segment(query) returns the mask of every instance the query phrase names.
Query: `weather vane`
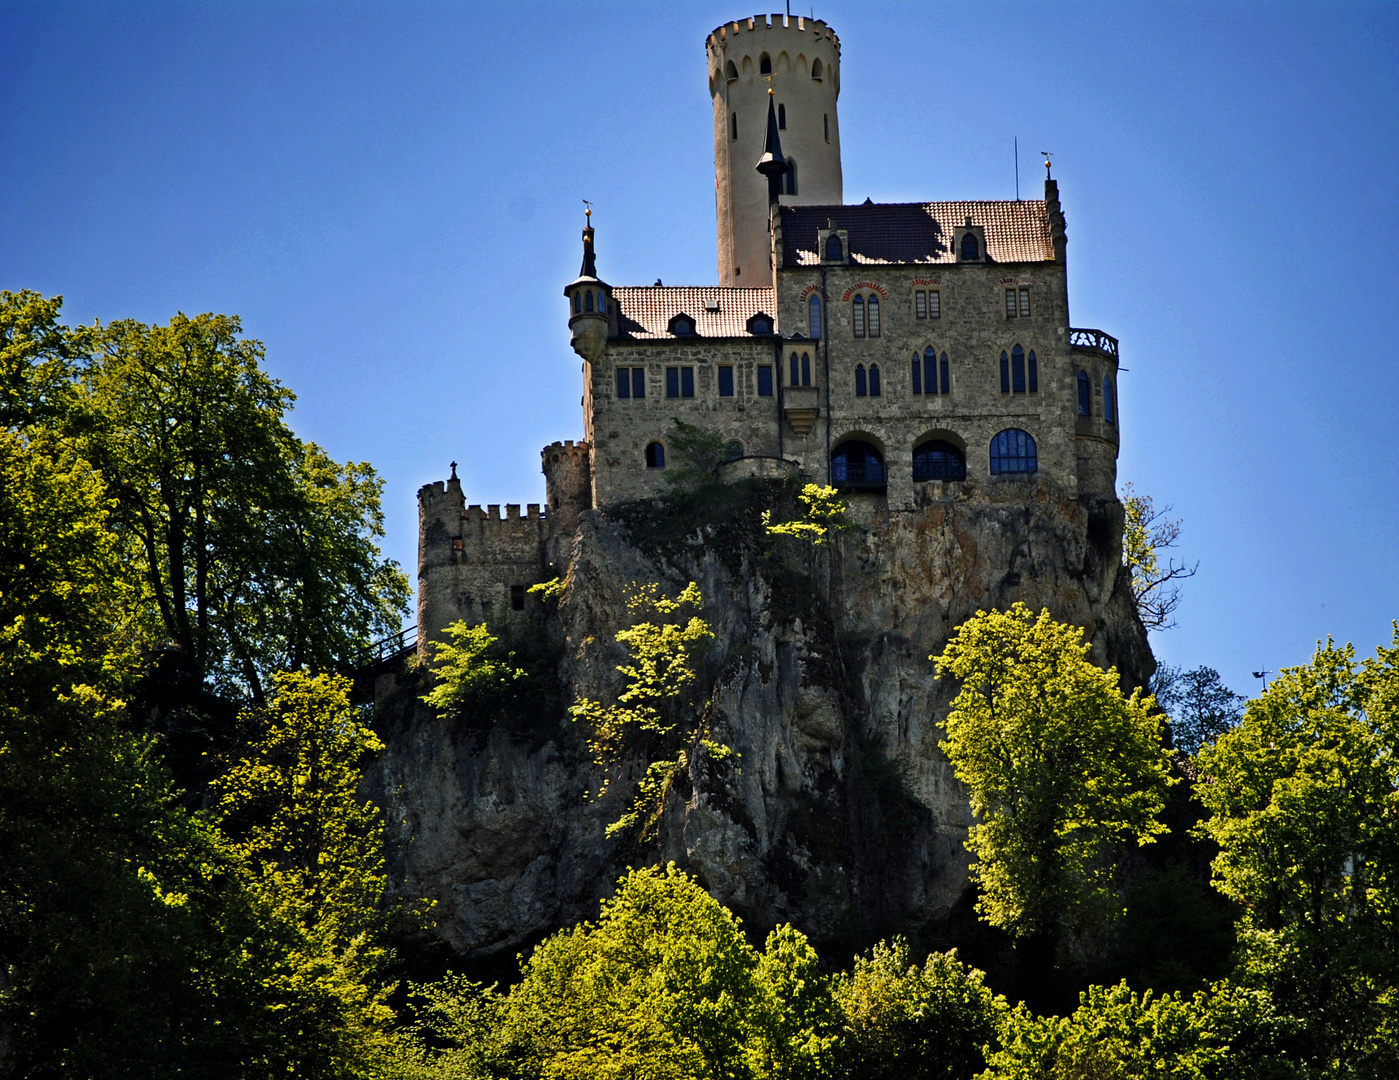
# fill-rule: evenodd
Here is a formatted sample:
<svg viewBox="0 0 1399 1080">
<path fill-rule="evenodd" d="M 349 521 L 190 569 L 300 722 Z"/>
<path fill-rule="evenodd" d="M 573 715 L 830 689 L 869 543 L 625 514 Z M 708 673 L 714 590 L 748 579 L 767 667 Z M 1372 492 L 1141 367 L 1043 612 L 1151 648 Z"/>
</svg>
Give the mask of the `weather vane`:
<svg viewBox="0 0 1399 1080">
<path fill-rule="evenodd" d="M 590 220 L 592 212 L 591 208 L 592 204 L 589 200 L 583 199 L 586 208 L 585 211 L 585 223 L 590 225 Z"/>
<path fill-rule="evenodd" d="M 1047 172 L 1047 179 L 1050 175 L 1051 163 L 1050 158 L 1053 156 L 1051 152 L 1046 152 L 1042 151 L 1041 153 L 1045 160 L 1044 164 Z"/>
</svg>

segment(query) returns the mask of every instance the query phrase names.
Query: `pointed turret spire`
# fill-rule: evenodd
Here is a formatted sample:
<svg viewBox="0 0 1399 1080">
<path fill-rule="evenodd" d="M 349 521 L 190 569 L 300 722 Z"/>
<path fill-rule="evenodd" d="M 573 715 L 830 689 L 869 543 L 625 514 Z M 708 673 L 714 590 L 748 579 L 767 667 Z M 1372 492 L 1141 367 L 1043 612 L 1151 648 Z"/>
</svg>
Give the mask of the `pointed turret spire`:
<svg viewBox="0 0 1399 1080">
<path fill-rule="evenodd" d="M 591 209 L 589 205 L 585 212 L 585 228 L 583 232 L 583 241 L 584 249 L 582 266 L 580 272 L 580 278 L 597 278 L 596 272 L 594 242 L 594 231 L 591 225 Z"/>
<path fill-rule="evenodd" d="M 776 202 L 781 191 L 781 178 L 788 170 L 788 165 L 781 149 L 773 89 L 769 88 L 769 106 L 764 151 L 755 168 L 768 179 L 769 189 L 769 202 Z"/>
</svg>

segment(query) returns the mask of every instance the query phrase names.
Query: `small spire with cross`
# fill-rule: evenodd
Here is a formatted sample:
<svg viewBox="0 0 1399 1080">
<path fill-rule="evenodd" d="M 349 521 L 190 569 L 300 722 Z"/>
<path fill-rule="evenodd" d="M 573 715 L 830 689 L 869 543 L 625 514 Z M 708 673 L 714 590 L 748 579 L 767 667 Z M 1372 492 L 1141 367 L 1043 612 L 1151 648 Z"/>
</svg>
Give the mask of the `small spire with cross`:
<svg viewBox="0 0 1399 1080">
<path fill-rule="evenodd" d="M 450 480 L 458 480 L 456 471 L 458 463 L 454 460 L 450 462 L 451 472 Z"/>
</svg>

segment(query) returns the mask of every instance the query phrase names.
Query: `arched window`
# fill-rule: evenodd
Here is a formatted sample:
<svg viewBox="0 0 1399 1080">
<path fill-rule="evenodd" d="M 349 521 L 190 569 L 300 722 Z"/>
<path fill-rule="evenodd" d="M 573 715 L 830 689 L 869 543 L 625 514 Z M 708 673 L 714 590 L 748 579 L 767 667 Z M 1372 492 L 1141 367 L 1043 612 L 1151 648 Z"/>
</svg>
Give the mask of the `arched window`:
<svg viewBox="0 0 1399 1080">
<path fill-rule="evenodd" d="M 786 129 L 786 117 L 785 104 L 778 104 L 778 125 L 779 129 L 784 130 Z"/>
<path fill-rule="evenodd" d="M 652 469 L 663 469 L 665 465 L 665 450 L 662 444 L 658 442 L 650 442 L 645 449 L 645 457 L 646 467 Z"/>
<path fill-rule="evenodd" d="M 863 296 L 857 294 L 852 301 L 852 320 L 853 336 L 857 338 L 865 337 L 866 328 L 865 319 L 865 306 Z"/>
<path fill-rule="evenodd" d="M 593 295 L 590 289 L 584 292 L 584 308 L 585 312 L 592 312 L 594 309 Z"/>
<path fill-rule="evenodd" d="M 1021 346 L 1015 345 L 1012 351 L 1012 388 L 1014 393 L 1021 394 L 1026 392 L 1025 354 Z"/>
<path fill-rule="evenodd" d="M 1038 389 L 1038 377 L 1037 360 L 1035 352 L 1033 350 L 1028 353 L 1028 388 L 1030 393 L 1037 393 Z"/>
<path fill-rule="evenodd" d="M 1079 417 L 1091 417 L 1091 393 L 1089 376 L 1084 371 L 1080 371 L 1077 376 L 1078 412 Z"/>
<path fill-rule="evenodd" d="M 581 311 L 581 307 L 582 299 L 581 292 L 575 292 L 573 298 L 573 310 L 576 314 Z"/>
<path fill-rule="evenodd" d="M 738 80 L 738 72 L 734 62 L 731 60 L 726 63 L 725 73 L 727 81 L 731 82 Z"/>
<path fill-rule="evenodd" d="M 937 370 L 937 355 L 934 349 L 930 347 L 925 350 L 924 359 L 925 393 L 934 394 L 938 393 Z"/>
<path fill-rule="evenodd" d="M 857 440 L 850 440 L 839 445 L 832 454 L 831 467 L 832 480 L 839 485 L 861 488 L 882 488 L 886 483 L 883 457 L 879 450 L 870 444 Z"/>
<path fill-rule="evenodd" d="M 798 356 L 795 352 L 790 355 L 789 362 L 789 385 L 794 386 L 800 385 L 799 376 L 799 360 Z"/>
<path fill-rule="evenodd" d="M 731 114 L 731 140 L 737 140 L 738 136 L 738 124 L 736 112 Z"/>
<path fill-rule="evenodd" d="M 809 338 L 820 340 L 822 334 L 821 301 L 819 295 L 813 294 L 808 300 Z"/>
<path fill-rule="evenodd" d="M 826 247 L 826 261 L 840 261 L 844 259 L 842 242 L 838 234 L 833 233 L 828 236 Z"/>
<path fill-rule="evenodd" d="M 798 193 L 797 176 L 797 164 L 794 158 L 786 158 L 788 168 L 785 178 L 785 193 L 789 195 L 795 195 Z"/>
<path fill-rule="evenodd" d="M 867 380 L 865 368 L 862 364 L 858 364 L 855 369 L 855 392 L 857 397 L 862 397 L 867 396 Z"/>
<path fill-rule="evenodd" d="M 871 364 L 869 370 L 869 392 L 871 397 L 881 396 L 881 380 L 879 368 L 877 364 Z"/>
<path fill-rule="evenodd" d="M 801 372 L 802 386 L 811 386 L 811 366 L 809 353 L 803 352 L 801 358 Z"/>
<path fill-rule="evenodd" d="M 964 260 L 974 260 L 978 259 L 978 241 L 975 233 L 968 231 L 963 237 L 961 244 L 961 258 Z"/>
<path fill-rule="evenodd" d="M 941 394 L 946 395 L 950 393 L 950 381 L 949 362 L 947 354 L 944 352 L 941 357 L 940 362 Z"/>
<path fill-rule="evenodd" d="M 917 395 L 922 393 L 922 362 L 916 351 L 913 355 L 911 365 L 911 376 L 912 392 Z"/>
<path fill-rule="evenodd" d="M 917 481 L 940 480 L 961 481 L 966 479 L 966 466 L 964 453 L 953 444 L 940 440 L 931 440 L 921 444 L 914 450 L 913 463 L 913 479 Z"/>
<path fill-rule="evenodd" d="M 868 298 L 868 332 L 870 337 L 880 337 L 880 307 L 878 295 L 871 294 Z"/>
<path fill-rule="evenodd" d="M 1000 357 L 1000 376 L 1001 390 L 1002 394 L 1006 394 L 1010 393 L 1010 385 L 1009 362 L 1007 354 L 1003 351 Z"/>
<path fill-rule="evenodd" d="M 818 58 L 813 61 L 811 73 L 813 79 L 822 79 L 823 67 L 821 60 Z"/>
<path fill-rule="evenodd" d="M 995 435 L 990 444 L 990 470 L 993 475 L 1033 473 L 1037 471 L 1037 450 L 1035 441 L 1031 435 L 1021 429 L 1007 429 Z"/>
<path fill-rule="evenodd" d="M 1104 419 L 1109 424 L 1115 424 L 1115 408 L 1113 386 L 1110 377 L 1105 377 L 1103 383 L 1104 407 Z"/>
<path fill-rule="evenodd" d="M 724 449 L 725 459 L 729 461 L 735 460 L 744 456 L 744 448 L 740 441 L 731 441 L 726 444 Z"/>
<path fill-rule="evenodd" d="M 769 55 L 765 53 L 761 55 L 759 65 L 759 74 L 766 75 L 772 74 L 772 63 Z"/>
</svg>

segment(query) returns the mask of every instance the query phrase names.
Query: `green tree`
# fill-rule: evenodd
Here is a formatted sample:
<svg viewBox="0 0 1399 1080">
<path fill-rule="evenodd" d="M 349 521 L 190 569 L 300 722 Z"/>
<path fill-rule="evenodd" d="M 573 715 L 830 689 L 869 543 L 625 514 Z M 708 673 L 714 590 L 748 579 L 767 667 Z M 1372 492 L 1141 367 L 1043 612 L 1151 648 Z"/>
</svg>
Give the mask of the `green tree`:
<svg viewBox="0 0 1399 1080">
<path fill-rule="evenodd" d="M 1249 702 L 1241 724 L 1203 747 L 1196 759 L 1202 779 L 1196 790 L 1210 815 L 1201 828 L 1221 849 L 1214 863 L 1215 886 L 1241 905 L 1239 983 L 1268 991 L 1278 1011 L 1294 1018 L 1299 1030 L 1290 1055 L 1324 1076 L 1392 1076 L 1399 1072 L 1399 753 L 1399 629 L 1392 644 L 1357 666 L 1352 646 L 1320 645 L 1309 664 L 1284 670 L 1260 697 Z"/>
<path fill-rule="evenodd" d="M 984 985 L 982 973 L 959 962 L 955 951 L 929 955 L 921 968 L 912 962 L 907 942 L 897 939 L 875 946 L 867 957 L 857 957 L 851 973 L 836 978 L 834 993 L 841 1017 L 842 1035 L 835 1074 L 857 1080 L 917 1080 L 970 1078 L 985 1067 L 984 1050 L 996 1042 L 999 1019 L 1007 1004 Z"/>
<path fill-rule="evenodd" d="M 96 353 L 84 374 L 84 451 L 104 475 L 117 505 L 113 523 L 144 585 L 140 608 L 151 627 L 181 647 L 219 688 L 261 696 L 263 679 L 271 670 L 345 667 L 372 637 L 396 628 L 408 594 L 407 581 L 395 564 L 381 557 L 376 541 L 382 535 L 381 480 L 367 464 L 335 464 L 318 446 L 297 440 L 283 421 L 294 395 L 261 371 L 262 344 L 242 337 L 238 319 L 222 315 L 176 316 L 167 327 L 122 320 L 92 333 Z"/>
<path fill-rule="evenodd" d="M 1138 689 L 1128 698 L 1119 691 L 1116 671 L 1097 668 L 1087 659 L 1090 647 L 1077 627 L 1055 622 L 1046 609 L 1036 616 L 1019 602 L 1006 612 L 980 612 L 961 626 L 941 656 L 934 657 L 940 676 L 953 676 L 962 683 L 946 720 L 947 738 L 941 745 L 968 791 L 977 820 L 966 843 L 977 858 L 971 870 L 982 891 L 977 907 L 985 920 L 1019 936 L 1057 933 L 1060 928 L 1082 928 L 1119 913 L 1112 857 L 1120 847 L 1147 844 L 1166 828 L 1158 820 L 1170 778 L 1170 754 L 1161 746 L 1161 723 Z"/>
<path fill-rule="evenodd" d="M 458 621 L 445 628 L 452 641 L 434 643 L 434 687 L 421 699 L 445 718 L 469 710 L 491 710 L 509 691 L 513 683 L 527 675 L 524 669 L 513 666 L 513 653 L 501 661 L 490 655 L 498 640 L 484 624 L 470 626 L 463 621 Z"/>
<path fill-rule="evenodd" d="M 674 429 L 668 442 L 668 458 L 664 478 L 667 488 L 674 494 L 681 494 L 715 481 L 717 468 L 728 458 L 725 437 L 719 433 L 673 418 Z"/>
<path fill-rule="evenodd" d="M 770 523 L 770 511 L 763 511 L 762 521 L 767 534 L 789 536 L 812 541 L 815 546 L 828 544 L 835 533 L 859 528 L 847 515 L 849 504 L 841 498 L 836 487 L 806 484 L 798 497 L 807 507 L 802 519 L 774 525 Z"/>
<path fill-rule="evenodd" d="M 1170 719 L 1174 745 L 1186 755 L 1193 755 L 1204 745 L 1230 729 L 1240 720 L 1245 699 L 1224 686 L 1217 671 L 1204 666 L 1185 671 L 1163 664 L 1152 678 L 1152 694 Z"/>
<path fill-rule="evenodd" d="M 1162 564 L 1160 553 L 1175 546 L 1179 539 L 1181 521 L 1168 518 L 1171 506 L 1158 511 L 1151 496 L 1136 494 L 1132 485 L 1127 483 L 1122 494 L 1125 516 L 1123 540 L 1123 564 L 1128 569 L 1133 596 L 1143 625 L 1150 631 L 1174 627 L 1173 614 L 1180 602 L 1179 581 L 1194 575 L 1198 567 L 1180 563 L 1169 557 Z"/>
</svg>

